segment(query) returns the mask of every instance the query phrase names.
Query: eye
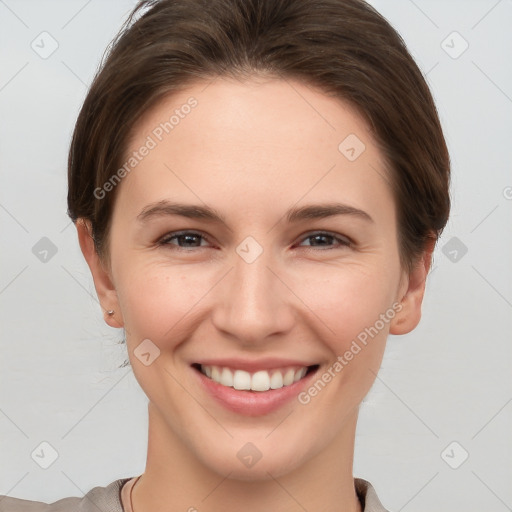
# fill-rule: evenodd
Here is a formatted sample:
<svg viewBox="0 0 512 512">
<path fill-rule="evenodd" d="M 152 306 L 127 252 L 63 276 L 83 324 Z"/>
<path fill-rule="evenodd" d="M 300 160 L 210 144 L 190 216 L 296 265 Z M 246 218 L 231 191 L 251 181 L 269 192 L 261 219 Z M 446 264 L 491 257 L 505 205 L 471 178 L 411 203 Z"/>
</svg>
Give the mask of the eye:
<svg viewBox="0 0 512 512">
<path fill-rule="evenodd" d="M 348 247 L 352 245 L 352 243 L 350 239 L 327 232 L 316 232 L 310 234 L 302 240 L 309 240 L 313 242 L 309 244 L 309 247 L 324 247 L 328 249 L 337 248 L 331 244 L 338 242 L 338 247 Z"/>
<path fill-rule="evenodd" d="M 189 231 L 182 231 L 176 232 L 168 233 L 158 241 L 158 245 L 165 246 L 177 246 L 178 249 L 182 249 L 186 250 L 192 248 L 196 248 L 201 247 L 201 239 L 208 242 L 208 239 L 202 234 L 197 232 Z"/>
<path fill-rule="evenodd" d="M 172 246 L 179 250 L 185 250 L 204 247 L 200 242 L 203 241 L 210 243 L 208 237 L 201 233 L 193 231 L 181 231 L 177 232 L 172 232 L 167 234 L 156 243 L 161 246 Z M 352 245 L 351 240 L 345 237 L 326 232 L 316 232 L 310 234 L 302 240 L 307 241 L 309 239 L 310 243 L 305 245 L 299 244 L 300 246 L 329 249 L 337 248 L 335 244 L 339 247 L 348 247 Z"/>
</svg>

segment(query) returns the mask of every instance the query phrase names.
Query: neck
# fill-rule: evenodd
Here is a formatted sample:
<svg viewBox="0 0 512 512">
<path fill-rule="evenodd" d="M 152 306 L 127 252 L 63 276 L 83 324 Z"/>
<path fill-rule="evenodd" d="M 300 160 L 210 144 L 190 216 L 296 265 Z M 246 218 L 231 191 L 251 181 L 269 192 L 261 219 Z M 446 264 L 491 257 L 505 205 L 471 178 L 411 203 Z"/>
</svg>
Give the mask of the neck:
<svg viewBox="0 0 512 512">
<path fill-rule="evenodd" d="M 233 512 L 241 510 L 252 512 L 267 510 L 286 512 L 321 510 L 327 512 L 361 512 L 362 508 L 355 492 L 352 470 L 357 410 L 346 421 L 342 430 L 324 450 L 290 470 L 285 468 L 260 471 L 257 478 L 249 480 L 233 476 L 234 472 L 230 471 L 220 474 L 200 461 L 169 428 L 157 409 L 149 403 L 149 413 L 148 452 L 145 472 L 141 476 L 133 490 L 132 497 L 133 512 L 163 512 L 179 510 L 191 512 Z"/>
</svg>

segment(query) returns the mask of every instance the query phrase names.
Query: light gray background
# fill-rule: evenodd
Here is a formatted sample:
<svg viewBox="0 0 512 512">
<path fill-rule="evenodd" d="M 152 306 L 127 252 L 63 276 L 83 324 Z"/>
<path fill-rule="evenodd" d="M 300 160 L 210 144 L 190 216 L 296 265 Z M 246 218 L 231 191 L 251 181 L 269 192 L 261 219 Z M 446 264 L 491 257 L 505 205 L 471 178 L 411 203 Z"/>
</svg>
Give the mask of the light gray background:
<svg viewBox="0 0 512 512">
<path fill-rule="evenodd" d="M 512 387 L 511 383 L 512 333 L 512 172 L 512 2 L 508 0 L 375 0 L 371 2 L 398 29 L 427 78 L 435 97 L 451 154 L 453 174 L 451 219 L 435 252 L 435 266 L 429 278 L 421 324 L 412 334 L 389 338 L 382 369 L 361 410 L 356 446 L 354 475 L 371 480 L 385 506 L 392 511 L 512 511 Z M 1 341 L 0 378 L 0 494 L 51 502 L 66 496 L 81 496 L 97 484 L 103 486 L 118 478 L 136 476 L 144 471 L 147 442 L 147 401 L 129 367 L 117 368 L 126 358 L 121 331 L 105 326 L 89 272 L 80 253 L 75 230 L 66 215 L 66 157 L 73 124 L 101 56 L 135 1 L 56 1 L 0 0 L 0 214 L 1 232 L 0 271 Z M 59 457 L 48 469 L 42 469 L 30 456 L 44 441 L 53 446 Z M 30 45 L 52 49 L 47 31 L 59 46 L 53 54 L 43 59 Z M 58 250 L 45 256 L 36 245 L 45 236 Z M 464 43 L 455 31 L 470 45 L 460 56 Z"/>
</svg>

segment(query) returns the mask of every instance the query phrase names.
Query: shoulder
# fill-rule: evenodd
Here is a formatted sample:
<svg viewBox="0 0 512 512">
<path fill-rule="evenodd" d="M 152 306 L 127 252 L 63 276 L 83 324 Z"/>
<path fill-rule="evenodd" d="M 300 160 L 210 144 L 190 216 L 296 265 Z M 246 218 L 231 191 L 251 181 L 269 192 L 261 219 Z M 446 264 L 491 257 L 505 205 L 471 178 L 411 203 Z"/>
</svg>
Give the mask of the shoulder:
<svg viewBox="0 0 512 512">
<path fill-rule="evenodd" d="M 375 490 L 371 483 L 366 480 L 359 478 L 354 478 L 356 491 L 363 508 L 363 512 L 389 512 L 382 504 L 379 499 Z"/>
<path fill-rule="evenodd" d="M 0 512 L 123 512 L 120 495 L 120 492 L 123 485 L 133 477 L 116 480 L 105 487 L 95 487 L 82 497 L 66 497 L 50 504 L 42 502 L 27 500 L 0 495 Z"/>
<path fill-rule="evenodd" d="M 26 500 L 0 495 L 0 512 L 123 512 L 120 494 L 123 484 L 135 477 L 130 477 L 117 480 L 105 487 L 95 487 L 82 497 L 67 497 L 50 504 L 41 502 Z M 380 501 L 373 486 L 366 480 L 359 478 L 355 478 L 355 485 L 358 496 L 363 506 L 364 512 L 388 512 L 383 506 Z"/>
</svg>

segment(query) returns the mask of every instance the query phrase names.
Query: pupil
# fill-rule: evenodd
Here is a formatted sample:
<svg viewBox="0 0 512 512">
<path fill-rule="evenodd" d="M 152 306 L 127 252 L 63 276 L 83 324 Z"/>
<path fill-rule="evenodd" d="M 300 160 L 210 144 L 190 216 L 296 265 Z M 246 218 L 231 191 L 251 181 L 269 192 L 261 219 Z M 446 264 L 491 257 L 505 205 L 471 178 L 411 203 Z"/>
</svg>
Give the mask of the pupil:
<svg viewBox="0 0 512 512">
<path fill-rule="evenodd" d="M 194 238 L 197 242 L 197 235 L 181 235 L 181 237 L 180 237 L 182 241 L 185 241 L 185 243 L 192 242 L 194 241 Z"/>
<path fill-rule="evenodd" d="M 332 238 L 331 236 L 327 235 L 315 235 L 314 237 L 313 235 L 313 240 L 317 240 L 317 241 L 322 239 L 325 241 L 318 244 L 312 244 L 315 245 L 326 245 L 325 240 L 328 239 Z"/>
</svg>

